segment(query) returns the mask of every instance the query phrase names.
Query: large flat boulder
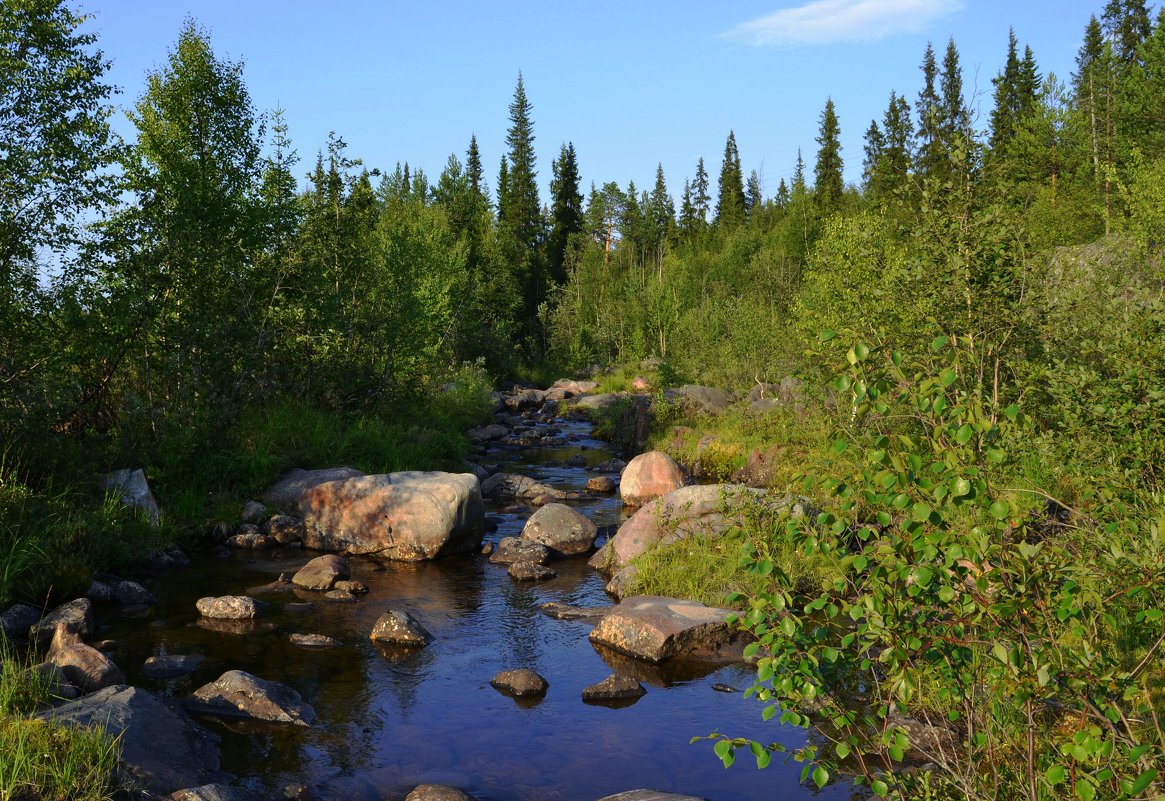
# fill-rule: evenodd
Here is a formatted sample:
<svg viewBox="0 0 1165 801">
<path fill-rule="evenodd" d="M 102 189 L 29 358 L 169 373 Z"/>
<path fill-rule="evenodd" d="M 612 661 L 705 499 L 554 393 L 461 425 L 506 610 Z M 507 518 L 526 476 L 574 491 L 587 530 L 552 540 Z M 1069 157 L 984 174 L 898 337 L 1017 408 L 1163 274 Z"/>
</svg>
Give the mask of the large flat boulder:
<svg viewBox="0 0 1165 801">
<path fill-rule="evenodd" d="M 187 701 L 187 708 L 198 713 L 221 717 L 305 726 L 309 726 L 315 716 L 314 709 L 303 701 L 299 694 L 291 688 L 277 682 L 267 681 L 241 670 L 230 670 L 216 680 L 196 690 Z"/>
<path fill-rule="evenodd" d="M 669 402 L 677 403 L 689 413 L 719 415 L 726 411 L 734 401 L 734 396 L 726 390 L 718 388 L 695 385 L 685 385 L 678 388 L 665 390 L 664 395 Z"/>
<path fill-rule="evenodd" d="M 624 600 L 603 618 L 589 634 L 590 640 L 637 659 L 652 663 L 657 663 L 676 657 L 740 659 L 744 637 L 727 623 L 731 610 L 706 606 L 697 602 L 656 596 L 634 596 Z"/>
<path fill-rule="evenodd" d="M 585 412 L 596 411 L 600 411 L 612 408 L 620 404 L 624 400 L 623 396 L 616 394 L 597 394 L 595 395 L 586 395 L 576 400 L 572 401 L 572 407 Z"/>
<path fill-rule="evenodd" d="M 296 468 L 286 473 L 274 484 L 265 491 L 262 497 L 263 504 L 288 512 L 293 512 L 299 508 L 301 498 L 304 493 L 320 484 L 333 481 L 342 481 L 352 478 L 363 476 L 362 472 L 349 467 L 335 467 L 310 470 Z"/>
<path fill-rule="evenodd" d="M 363 555 L 375 555 L 396 560 L 415 561 L 471 552 L 479 547 L 485 524 L 482 495 L 477 478 L 469 473 L 419 472 L 399 472 L 389 474 L 362 476 L 319 484 L 303 493 L 298 507 L 305 526 L 304 544 L 313 549 Z"/>
<path fill-rule="evenodd" d="M 40 718 L 66 725 L 90 727 L 101 725 L 109 734 L 120 737 L 123 767 L 138 784 L 155 794 L 164 795 L 183 788 L 214 782 L 229 781 L 232 777 L 220 771 L 219 737 L 193 722 L 187 715 L 145 690 L 117 684 L 40 714 Z"/>
<path fill-rule="evenodd" d="M 652 547 L 670 544 L 694 535 L 713 536 L 721 534 L 730 527 L 742 523 L 744 514 L 750 505 L 763 504 L 766 509 L 777 506 L 779 502 L 768 500 L 764 491 L 739 485 L 699 485 L 683 487 L 644 505 L 620 526 L 605 557 L 608 561 L 606 567 L 613 570 L 623 567 Z"/>
<path fill-rule="evenodd" d="M 678 489 L 685 485 L 685 478 L 682 468 L 668 455 L 661 451 L 652 451 L 635 456 L 621 472 L 619 484 L 620 497 L 625 505 L 641 505 Z"/>
<path fill-rule="evenodd" d="M 522 540 L 543 545 L 557 556 L 572 556 L 586 553 L 592 548 L 597 537 L 597 527 L 589 518 L 572 508 L 562 504 L 550 503 L 537 510 L 527 521 L 523 528 L 521 535 Z"/>
</svg>

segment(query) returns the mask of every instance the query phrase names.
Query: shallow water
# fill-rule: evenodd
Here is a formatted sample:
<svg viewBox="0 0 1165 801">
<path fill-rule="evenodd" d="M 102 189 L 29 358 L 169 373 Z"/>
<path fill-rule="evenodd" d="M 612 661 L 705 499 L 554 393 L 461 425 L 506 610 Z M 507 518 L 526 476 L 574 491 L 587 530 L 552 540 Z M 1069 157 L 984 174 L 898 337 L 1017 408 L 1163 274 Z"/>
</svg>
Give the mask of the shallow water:
<svg viewBox="0 0 1165 801">
<path fill-rule="evenodd" d="M 233 552 L 229 557 L 198 556 L 190 567 L 153 582 L 159 602 L 144 620 L 112 620 L 102 634 L 117 641 L 114 657 L 132 683 L 178 699 L 231 668 L 293 686 L 318 714 L 311 729 L 208 724 L 223 736 L 223 767 L 269 797 L 282 797 L 285 785 L 306 785 L 314 799 L 400 799 L 419 782 L 457 785 L 481 801 L 591 801 L 610 794 L 643 787 L 702 796 L 713 801 L 760 801 L 764 799 L 850 798 L 850 787 L 830 785 L 820 792 L 798 784 L 801 765 L 776 759 L 767 770 L 757 771 L 746 753 L 734 768 L 724 771 L 709 742 L 688 743 L 715 730 L 796 747 L 805 741 L 804 731 L 760 721 L 761 706 L 741 694 L 714 691 L 717 682 L 742 689 L 751 685 L 752 673 L 744 667 L 671 664 L 656 669 L 594 648 L 587 639 L 591 624 L 547 618 L 537 608 L 547 600 L 592 607 L 610 603 L 602 578 L 579 559 L 555 562 L 558 578 L 537 584 L 517 583 L 481 556 L 415 564 L 350 559 L 354 578 L 367 584 L 371 592 L 355 603 L 333 602 L 303 590 L 253 590 L 284 573 L 290 574 L 315 554 L 292 549 L 266 553 Z M 591 438 L 588 423 L 562 423 L 562 447 L 491 451 L 481 459 L 559 487 L 580 489 L 594 472 L 563 464 L 578 453 L 592 466 L 612 456 L 604 444 Z M 387 648 L 367 638 L 375 620 L 389 606 L 407 609 L 435 636 L 430 646 L 413 652 Z M 250 593 L 271 605 L 254 625 L 207 626 L 194 611 L 197 597 Z M 606 678 L 615 667 L 640 679 L 649 692 L 630 706 L 612 708 L 582 703 L 581 689 Z M 544 700 L 519 702 L 494 690 L 488 682 L 499 670 L 530 667 L 546 678 L 551 686 Z M 205 654 L 209 663 L 193 676 L 159 682 L 139 672 L 148 655 Z M 617 524 L 622 510 L 616 499 L 571 503 L 603 526 Z M 529 511 L 491 509 L 500 526 L 487 540 L 518 533 Z M 324 633 L 340 641 L 338 648 L 308 649 L 289 644 L 289 633 Z M 287 605 L 309 602 L 307 610 Z"/>
</svg>

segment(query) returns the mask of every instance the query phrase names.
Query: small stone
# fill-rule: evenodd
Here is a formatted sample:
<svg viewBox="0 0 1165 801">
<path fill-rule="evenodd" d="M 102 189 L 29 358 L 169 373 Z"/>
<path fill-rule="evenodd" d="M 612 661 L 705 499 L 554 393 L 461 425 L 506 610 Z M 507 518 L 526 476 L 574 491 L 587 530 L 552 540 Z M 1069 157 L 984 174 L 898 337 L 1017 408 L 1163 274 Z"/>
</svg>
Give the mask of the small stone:
<svg viewBox="0 0 1165 801">
<path fill-rule="evenodd" d="M 279 544 L 286 546 L 298 543 L 303 539 L 304 531 L 304 525 L 300 518 L 284 515 L 278 515 L 265 522 L 263 529 L 263 533 Z"/>
<path fill-rule="evenodd" d="M 422 647 L 432 640 L 432 635 L 410 614 L 402 610 L 389 610 L 379 617 L 369 637 L 375 641 L 412 647 Z"/>
<path fill-rule="evenodd" d="M 548 682 L 536 672 L 528 669 L 516 669 L 499 672 L 490 682 L 491 686 L 504 693 L 517 697 L 540 697 L 545 695 L 549 686 Z"/>
<path fill-rule="evenodd" d="M 339 590 L 348 592 L 355 595 L 366 594 L 369 592 L 369 588 L 360 581 L 352 580 L 339 580 L 333 586 L 333 590 Z"/>
<path fill-rule="evenodd" d="M 31 628 L 40 618 L 40 610 L 28 604 L 16 603 L 0 614 L 0 634 L 11 641 L 27 637 Z"/>
<path fill-rule="evenodd" d="M 112 587 L 107 583 L 95 579 L 91 583 L 89 589 L 85 592 L 84 597 L 96 603 L 111 603 L 114 599 L 114 592 Z"/>
<path fill-rule="evenodd" d="M 320 634 L 308 634 L 294 633 L 289 636 L 289 640 L 292 644 L 303 647 L 311 647 L 315 648 L 330 647 L 337 647 L 340 643 L 336 640 L 328 636 Z"/>
<path fill-rule="evenodd" d="M 646 694 L 646 689 L 635 679 L 617 674 L 613 674 L 602 682 L 586 687 L 582 692 L 583 701 L 591 702 L 616 701 L 623 700 L 636 699 Z"/>
<path fill-rule="evenodd" d="M 157 598 L 140 583 L 128 580 L 122 580 L 113 585 L 115 600 L 120 604 L 131 606 L 141 605 L 150 606 L 157 603 Z"/>
<path fill-rule="evenodd" d="M 206 597 L 199 599 L 196 603 L 196 607 L 200 614 L 205 617 L 220 620 L 251 620 L 257 616 L 261 608 L 261 602 L 246 596 L 222 596 L 220 597 Z"/>
<path fill-rule="evenodd" d="M 315 715 L 314 709 L 303 701 L 299 694 L 291 688 L 277 682 L 267 681 L 241 670 L 230 670 L 213 682 L 198 689 L 186 702 L 188 707 L 195 712 L 225 717 L 251 719 L 302 726 L 309 726 Z"/>
<path fill-rule="evenodd" d="M 334 589 L 324 593 L 324 598 L 332 601 L 345 602 L 355 602 L 357 599 L 353 593 L 347 590 L 339 589 Z"/>
<path fill-rule="evenodd" d="M 482 555 L 489 556 L 493 553 L 494 549 L 493 543 L 487 541 L 483 545 L 481 551 Z M 488 518 L 487 521 L 488 524 Z"/>
<path fill-rule="evenodd" d="M 544 564 L 549 561 L 550 555 L 549 549 L 544 545 L 515 537 L 503 537 L 489 559 L 490 563 L 507 565 L 519 562 L 529 562 L 539 564 Z"/>
<path fill-rule="evenodd" d="M 587 607 L 575 606 L 554 601 L 540 604 L 539 611 L 551 618 L 559 620 L 578 620 L 592 622 L 596 622 L 613 609 L 615 606 Z"/>
<path fill-rule="evenodd" d="M 235 534 L 226 540 L 227 545 L 235 548 L 256 550 L 270 548 L 275 545 L 275 541 L 263 533 L 259 527 L 253 524 L 244 523 L 237 527 Z"/>
<path fill-rule="evenodd" d="M 509 576 L 518 581 L 536 581 L 552 579 L 557 577 L 557 572 L 549 567 L 532 562 L 515 562 L 509 566 L 508 571 Z"/>
<path fill-rule="evenodd" d="M 735 688 L 723 683 L 716 683 L 712 685 L 711 689 L 717 692 L 726 693 L 735 693 L 739 691 Z"/>
</svg>

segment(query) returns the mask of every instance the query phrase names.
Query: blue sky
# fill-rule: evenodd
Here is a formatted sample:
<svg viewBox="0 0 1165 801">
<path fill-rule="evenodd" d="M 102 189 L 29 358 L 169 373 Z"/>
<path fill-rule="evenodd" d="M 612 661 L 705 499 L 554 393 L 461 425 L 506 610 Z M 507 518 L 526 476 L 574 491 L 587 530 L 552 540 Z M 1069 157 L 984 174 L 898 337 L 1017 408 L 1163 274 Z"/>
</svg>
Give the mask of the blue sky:
<svg viewBox="0 0 1165 801">
<path fill-rule="evenodd" d="M 94 16 L 88 26 L 113 64 L 109 79 L 124 91 L 118 102 L 129 106 L 141 95 L 147 73 L 162 64 L 188 14 L 209 31 L 217 54 L 245 60 L 245 78 L 258 111 L 282 107 L 305 173 L 332 129 L 349 144 L 349 154 L 370 166 L 390 169 L 400 160 L 422 168 L 435 180 L 451 151 L 463 157 L 471 132 L 478 138 L 491 187 L 495 183 L 517 72 L 523 72 L 533 117 L 544 203 L 551 163 L 563 141 L 574 141 L 585 186 L 610 180 L 649 187 L 659 161 L 676 198 L 702 155 L 715 184 L 728 131 L 734 129 L 745 171 L 760 170 L 767 195 L 792 174 L 798 148 L 802 149 L 811 180 L 818 120 L 827 97 L 833 97 L 840 120 L 847 181 L 860 178 L 863 134 L 873 118 L 880 119 L 892 89 L 914 101 L 920 86 L 919 64 L 928 39 L 940 56 L 952 34 L 961 53 L 967 95 L 980 104 L 979 127 L 985 127 L 991 107 L 991 83 L 1005 57 L 1009 25 L 1032 48 L 1043 74 L 1051 71 L 1067 82 L 1088 17 L 1100 13 L 1104 0 L 654 0 L 523 0 L 485 3 L 478 0 L 319 2 L 300 0 L 76 0 L 73 6 Z M 116 127 L 129 138 L 134 130 L 122 117 Z"/>
</svg>

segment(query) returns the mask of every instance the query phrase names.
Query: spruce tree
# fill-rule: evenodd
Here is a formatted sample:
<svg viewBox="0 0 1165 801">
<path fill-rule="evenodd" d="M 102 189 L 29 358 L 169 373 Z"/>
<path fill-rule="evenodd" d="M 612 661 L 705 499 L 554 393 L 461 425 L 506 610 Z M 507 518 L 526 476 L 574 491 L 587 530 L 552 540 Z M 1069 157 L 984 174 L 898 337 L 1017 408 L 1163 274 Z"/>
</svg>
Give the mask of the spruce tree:
<svg viewBox="0 0 1165 801">
<path fill-rule="evenodd" d="M 778 208 L 783 208 L 788 205 L 791 197 L 789 188 L 784 178 L 781 178 L 778 187 L 776 195 L 774 200 L 775 204 Z"/>
<path fill-rule="evenodd" d="M 1009 41 L 1004 69 L 993 80 L 994 88 L 994 106 L 991 116 L 991 130 L 989 145 L 993 154 L 1001 155 L 1005 145 L 1013 139 L 1016 133 L 1023 110 L 1021 100 L 1021 69 L 1018 51 L 1018 43 L 1013 27 L 1009 31 Z"/>
<path fill-rule="evenodd" d="M 880 192 L 887 197 L 903 190 L 908 182 L 913 168 L 914 150 L 914 129 L 911 117 L 910 106 L 906 98 L 891 91 L 889 103 L 883 118 L 882 130 L 884 141 L 881 165 L 879 170 Z"/>
<path fill-rule="evenodd" d="M 475 135 L 471 134 L 471 139 L 467 151 L 465 168 L 470 187 L 485 199 L 486 191 L 483 168 L 478 144 Z"/>
<path fill-rule="evenodd" d="M 699 157 L 693 187 L 693 204 L 697 229 L 701 230 L 707 224 L 710 207 L 709 178 L 705 166 L 703 157 Z"/>
<path fill-rule="evenodd" d="M 733 131 L 730 131 L 726 143 L 724 157 L 719 179 L 719 191 L 715 219 L 717 224 L 726 228 L 732 228 L 744 223 L 746 213 L 743 180 L 739 154 Z"/>
<path fill-rule="evenodd" d="M 576 154 L 572 143 L 563 143 L 558 159 L 552 161 L 550 232 L 547 244 L 547 255 L 550 277 L 560 285 L 565 283 L 567 254 L 571 237 L 583 231 L 583 199 L 580 189 L 580 181 Z"/>
<path fill-rule="evenodd" d="M 798 149 L 792 185 L 792 197 L 795 198 L 808 192 L 805 179 L 804 168 L 804 162 L 800 148 Z"/>
<path fill-rule="evenodd" d="M 938 70 L 933 45 L 928 41 L 921 67 L 924 83 L 915 106 L 918 119 L 918 145 L 917 166 L 922 178 L 938 177 L 943 174 L 946 159 L 943 150 L 940 132 L 940 122 L 941 118 L 940 101 L 937 89 Z"/>
<path fill-rule="evenodd" d="M 678 228 L 680 233 L 689 239 L 695 233 L 696 219 L 696 215 L 693 200 L 691 183 L 690 179 L 685 179 L 678 222 Z"/>
<path fill-rule="evenodd" d="M 531 106 L 525 92 L 523 75 L 519 73 L 513 99 L 509 107 L 510 126 L 506 139 L 509 150 L 504 192 L 499 188 L 499 218 L 504 220 L 519 263 L 528 320 L 532 322 L 537 319 L 537 310 L 548 292 L 548 277 L 543 269 L 541 255 L 539 251 L 543 236 L 543 218 L 538 189 Z"/>
<path fill-rule="evenodd" d="M 755 219 L 756 214 L 763 208 L 763 190 L 760 177 L 758 172 L 755 168 L 750 173 L 746 186 L 745 195 L 745 206 L 747 219 L 750 221 Z"/>
<path fill-rule="evenodd" d="M 965 102 L 963 94 L 963 80 L 958 51 L 952 36 L 948 41 L 940 77 L 940 87 L 941 93 L 939 135 L 950 179 L 962 182 L 968 177 L 973 159 L 972 149 L 973 141 L 970 118 L 970 111 Z M 956 153 L 962 157 L 955 162 Z"/>
<path fill-rule="evenodd" d="M 843 161 L 841 155 L 840 128 L 833 101 L 829 97 L 821 115 L 819 125 L 819 133 L 816 139 L 819 147 L 815 168 L 815 196 L 824 213 L 828 214 L 839 207 L 844 188 L 843 173 Z"/>
<path fill-rule="evenodd" d="M 1147 5 L 1143 0 L 1107 0 L 1102 17 L 1105 30 L 1112 45 L 1114 55 L 1119 65 L 1124 66 L 1132 65 L 1137 60 L 1139 47 L 1149 36 L 1151 29 L 1150 16 Z"/>
<path fill-rule="evenodd" d="M 1103 29 L 1098 18 L 1093 14 L 1085 30 L 1084 39 L 1076 57 L 1076 71 L 1073 77 L 1073 93 L 1076 109 L 1086 131 L 1092 172 L 1094 181 L 1099 183 L 1101 172 L 1101 149 L 1103 124 L 1105 117 L 1105 96 L 1108 83 L 1108 72 L 1106 65 L 1108 50 L 1105 43 Z"/>
<path fill-rule="evenodd" d="M 674 201 L 668 192 L 662 164 L 658 163 L 655 181 L 649 200 L 649 215 L 652 226 L 651 234 L 655 260 L 657 269 L 661 268 L 665 242 L 672 236 L 675 226 L 675 212 Z"/>
<path fill-rule="evenodd" d="M 874 197 L 877 191 L 877 174 L 883 155 L 885 147 L 885 139 L 876 120 L 872 120 L 864 136 L 862 186 L 868 196 Z"/>
</svg>

